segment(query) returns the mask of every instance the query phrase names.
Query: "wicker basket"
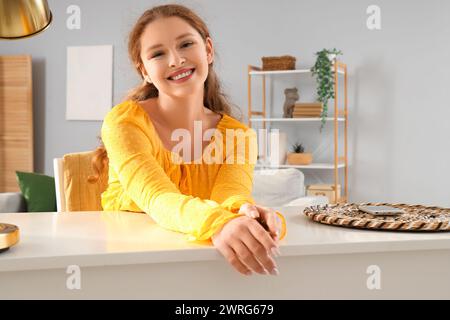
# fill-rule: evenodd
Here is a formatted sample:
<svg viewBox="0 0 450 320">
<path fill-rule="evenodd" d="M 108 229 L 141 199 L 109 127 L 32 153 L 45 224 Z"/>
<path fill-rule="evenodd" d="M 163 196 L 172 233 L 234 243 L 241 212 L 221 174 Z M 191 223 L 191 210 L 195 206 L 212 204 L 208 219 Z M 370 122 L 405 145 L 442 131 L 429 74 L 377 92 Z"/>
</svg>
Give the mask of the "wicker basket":
<svg viewBox="0 0 450 320">
<path fill-rule="evenodd" d="M 286 70 L 294 70 L 295 68 L 296 58 L 292 56 L 286 55 L 285 56 L 273 57 L 262 57 L 262 69 L 265 71 Z"/>
<path fill-rule="evenodd" d="M 319 223 L 344 227 L 377 230 L 404 231 L 450 231 L 450 208 L 428 207 L 420 205 L 395 204 L 383 203 L 363 203 L 359 204 L 349 203 L 339 203 L 341 204 L 319 206 L 307 207 L 304 211 L 305 215 L 314 221 Z M 406 213 L 396 216 L 373 216 L 359 210 L 357 205 L 387 205 L 401 209 Z"/>
</svg>

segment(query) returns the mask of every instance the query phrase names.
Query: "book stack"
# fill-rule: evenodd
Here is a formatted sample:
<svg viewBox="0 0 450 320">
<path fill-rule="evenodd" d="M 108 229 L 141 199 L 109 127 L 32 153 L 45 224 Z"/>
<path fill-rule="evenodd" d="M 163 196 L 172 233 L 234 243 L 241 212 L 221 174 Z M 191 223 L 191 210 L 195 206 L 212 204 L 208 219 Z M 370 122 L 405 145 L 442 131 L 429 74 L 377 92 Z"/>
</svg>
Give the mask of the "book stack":
<svg viewBox="0 0 450 320">
<path fill-rule="evenodd" d="M 293 118 L 303 118 L 307 117 L 308 118 L 312 117 L 316 118 L 321 116 L 323 110 L 323 106 L 322 103 L 318 102 L 311 102 L 309 103 L 297 103 L 294 105 L 293 114 Z"/>
</svg>

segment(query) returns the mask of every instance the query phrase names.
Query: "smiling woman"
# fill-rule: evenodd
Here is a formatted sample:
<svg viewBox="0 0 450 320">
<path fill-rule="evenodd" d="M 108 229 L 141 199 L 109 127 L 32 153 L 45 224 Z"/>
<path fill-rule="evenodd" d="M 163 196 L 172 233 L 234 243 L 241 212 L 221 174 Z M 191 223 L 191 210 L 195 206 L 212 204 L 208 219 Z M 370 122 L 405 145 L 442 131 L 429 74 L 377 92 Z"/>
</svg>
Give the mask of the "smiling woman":
<svg viewBox="0 0 450 320">
<path fill-rule="evenodd" d="M 113 108 L 104 119 L 101 137 L 104 145 L 97 149 L 93 164 L 99 174 L 108 163 L 108 187 L 101 196 L 103 210 L 144 212 L 148 214 L 162 227 L 187 234 L 190 240 L 199 241 L 210 240 L 236 270 L 243 274 L 249 274 L 253 271 L 263 274 L 279 274 L 272 256 L 277 252 L 278 240 L 285 236 L 284 216 L 271 209 L 258 206 L 252 197 L 253 172 L 257 154 L 256 133 L 245 125 L 231 116 L 231 106 L 222 92 L 216 75 L 213 69 L 214 55 L 213 41 L 204 22 L 188 8 L 178 5 L 163 5 L 146 11 L 138 20 L 130 35 L 128 48 L 131 59 L 137 71 L 144 81 L 140 86 L 131 91 L 124 101 Z M 189 135 L 192 146 L 216 147 L 215 154 L 221 159 L 212 163 L 182 161 L 178 163 L 173 161 L 173 138 L 179 128 Z M 226 139 L 216 139 L 214 144 L 202 140 L 202 131 L 213 131 L 216 137 L 226 136 Z M 228 138 L 230 131 L 244 132 L 243 139 Z M 197 129 L 199 122 L 201 126 L 200 134 Z"/>
</svg>

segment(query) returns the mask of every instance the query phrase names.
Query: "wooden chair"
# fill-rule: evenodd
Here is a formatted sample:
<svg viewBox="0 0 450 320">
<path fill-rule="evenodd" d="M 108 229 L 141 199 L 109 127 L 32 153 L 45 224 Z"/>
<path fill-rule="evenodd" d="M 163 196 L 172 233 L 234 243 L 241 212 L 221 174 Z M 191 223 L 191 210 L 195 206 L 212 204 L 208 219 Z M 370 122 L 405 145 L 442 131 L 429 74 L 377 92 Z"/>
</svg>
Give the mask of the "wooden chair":
<svg viewBox="0 0 450 320">
<path fill-rule="evenodd" d="M 65 154 L 62 158 L 53 158 L 55 182 L 57 205 L 57 212 L 84 211 L 102 211 L 101 202 L 101 193 L 106 190 L 108 183 L 108 168 L 106 165 L 97 182 L 92 183 L 88 181 L 88 177 L 94 174 L 92 166 L 92 160 L 95 151 L 90 151 L 86 152 Z"/>
</svg>

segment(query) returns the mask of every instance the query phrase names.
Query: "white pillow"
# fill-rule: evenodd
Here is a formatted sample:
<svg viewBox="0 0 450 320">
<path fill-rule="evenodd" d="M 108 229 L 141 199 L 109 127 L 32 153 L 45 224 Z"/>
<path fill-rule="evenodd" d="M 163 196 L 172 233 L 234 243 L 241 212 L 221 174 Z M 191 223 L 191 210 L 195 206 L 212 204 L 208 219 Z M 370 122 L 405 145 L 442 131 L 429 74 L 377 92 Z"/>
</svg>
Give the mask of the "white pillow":
<svg viewBox="0 0 450 320">
<path fill-rule="evenodd" d="M 252 195 L 256 203 L 266 206 L 281 206 L 305 195 L 304 175 L 301 171 L 294 168 L 289 168 L 285 169 L 268 169 L 254 170 L 253 190 Z"/>
</svg>

